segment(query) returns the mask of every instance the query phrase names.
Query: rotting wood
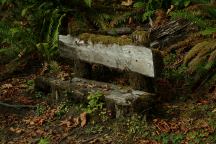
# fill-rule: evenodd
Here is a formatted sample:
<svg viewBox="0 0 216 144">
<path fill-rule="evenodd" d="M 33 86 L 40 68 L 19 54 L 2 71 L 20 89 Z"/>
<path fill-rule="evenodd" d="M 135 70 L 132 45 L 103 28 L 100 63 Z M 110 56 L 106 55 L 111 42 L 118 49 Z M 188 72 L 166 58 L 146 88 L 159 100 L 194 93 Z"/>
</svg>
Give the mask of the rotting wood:
<svg viewBox="0 0 216 144">
<path fill-rule="evenodd" d="M 151 107 L 153 103 L 155 98 L 155 94 L 149 93 L 143 91 L 135 90 L 129 87 L 124 87 L 107 83 L 95 81 L 79 78 L 73 78 L 72 80 L 68 81 L 64 81 L 52 78 L 40 77 L 39 77 L 35 80 L 35 84 L 36 88 L 45 91 L 49 90 L 48 91 L 52 93 L 52 97 L 50 98 L 54 101 L 57 101 L 57 103 L 63 100 L 69 99 L 74 101 L 75 102 L 87 103 L 87 96 L 90 94 L 88 93 L 101 92 L 104 96 L 106 108 L 111 111 L 117 118 L 123 116 L 131 115 L 135 113 L 143 112 L 144 111 L 148 111 Z"/>
<path fill-rule="evenodd" d="M 149 38 L 151 42 L 150 45 L 150 47 L 155 48 L 162 48 L 168 45 L 175 43 L 177 40 L 182 39 L 186 37 L 188 33 L 188 31 L 192 31 L 190 30 L 196 31 L 195 27 L 193 27 L 191 23 L 189 21 L 182 19 L 177 19 L 179 20 L 174 20 L 169 22 L 165 24 L 150 30 Z"/>
<path fill-rule="evenodd" d="M 100 43 L 94 44 L 93 43 L 88 41 L 88 42 L 83 41 L 69 35 L 65 36 L 61 35 L 59 37 L 60 45 L 59 50 L 60 48 L 60 56 L 64 58 L 73 59 L 71 60 L 77 59 L 91 63 L 101 64 L 107 66 L 107 67 L 116 68 L 123 70 L 128 70 L 142 74 L 148 77 L 155 77 L 154 64 L 153 59 L 153 55 L 151 50 L 145 47 L 139 46 L 127 45 L 119 46 L 118 44 L 114 44 L 106 45 Z"/>
</svg>

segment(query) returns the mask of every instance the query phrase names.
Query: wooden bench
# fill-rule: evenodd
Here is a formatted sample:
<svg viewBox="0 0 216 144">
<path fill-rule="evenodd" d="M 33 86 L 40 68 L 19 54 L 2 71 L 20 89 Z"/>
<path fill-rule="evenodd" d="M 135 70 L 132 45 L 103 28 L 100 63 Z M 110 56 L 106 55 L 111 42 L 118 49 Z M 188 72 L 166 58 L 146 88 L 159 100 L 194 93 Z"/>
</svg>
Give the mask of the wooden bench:
<svg viewBox="0 0 216 144">
<path fill-rule="evenodd" d="M 59 39 L 60 45 L 59 44 L 60 55 L 63 59 L 68 59 L 76 64 L 75 68 L 79 69 L 78 74 L 82 73 L 82 70 L 86 75 L 90 74 L 87 69 L 93 64 L 99 64 L 114 70 L 119 70 L 123 73 L 128 73 L 130 83 L 129 87 L 124 87 L 107 83 L 103 83 L 95 81 L 91 81 L 84 79 L 79 79 L 75 78 L 70 82 L 68 91 L 73 91 L 72 95 L 77 97 L 81 93 L 79 90 L 78 94 L 74 93 L 84 85 L 93 85 L 97 87 L 102 87 L 106 85 L 113 88 L 104 93 L 106 105 L 108 109 L 110 109 L 116 113 L 116 117 L 134 114 L 132 113 L 137 112 L 142 112 L 150 109 L 154 102 L 155 98 L 154 84 L 154 80 L 158 75 L 160 68 L 158 68 L 162 66 L 162 61 L 160 55 L 157 51 L 152 50 L 143 46 L 138 46 L 130 44 L 125 45 L 113 44 L 93 43 L 92 41 L 88 41 L 80 40 L 79 38 L 68 35 L 59 35 Z M 53 83 L 54 87 L 58 87 L 53 91 L 59 91 L 60 87 L 65 84 L 60 84 Z M 81 91 L 90 92 L 95 89 L 86 87 L 86 89 Z M 87 95 L 83 93 L 81 101 L 84 101 L 83 96 L 85 97 Z M 83 73 L 79 77 L 84 77 Z M 40 81 L 39 84 L 44 83 Z M 55 94 L 58 92 L 51 92 Z"/>
</svg>

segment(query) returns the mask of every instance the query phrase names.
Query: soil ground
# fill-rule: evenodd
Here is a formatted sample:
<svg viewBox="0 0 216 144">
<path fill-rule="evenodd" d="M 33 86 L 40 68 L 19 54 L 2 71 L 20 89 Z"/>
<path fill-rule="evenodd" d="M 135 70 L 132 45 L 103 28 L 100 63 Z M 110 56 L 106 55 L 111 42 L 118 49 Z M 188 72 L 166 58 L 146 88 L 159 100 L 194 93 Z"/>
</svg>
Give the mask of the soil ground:
<svg viewBox="0 0 216 144">
<path fill-rule="evenodd" d="M 212 89 L 209 93 L 200 98 L 195 98 L 191 97 L 186 100 L 181 100 L 161 103 L 156 103 L 156 107 L 151 109 L 148 114 L 133 115 L 132 117 L 116 119 L 107 111 L 103 109 L 86 116 L 84 110 L 84 106 L 80 104 L 76 104 L 70 101 L 50 106 L 49 101 L 49 94 L 45 94 L 41 92 L 34 90 L 34 83 L 33 81 L 38 74 L 34 73 L 21 77 L 17 76 L 1 82 L 1 90 L 0 101 L 7 103 L 21 105 L 31 105 L 36 107 L 28 108 L 16 108 L 4 106 L 0 106 L 1 111 L 0 116 L 0 143 L 15 144 L 35 143 L 44 144 L 49 143 L 53 144 L 84 143 L 115 143 L 160 144 L 173 144 L 181 143 L 183 144 L 194 143 L 212 144 L 216 143 L 216 109 L 215 105 L 216 99 L 216 89 Z M 62 70 L 54 75 L 63 79 L 67 79 L 70 72 L 69 66 L 61 65 Z"/>
</svg>

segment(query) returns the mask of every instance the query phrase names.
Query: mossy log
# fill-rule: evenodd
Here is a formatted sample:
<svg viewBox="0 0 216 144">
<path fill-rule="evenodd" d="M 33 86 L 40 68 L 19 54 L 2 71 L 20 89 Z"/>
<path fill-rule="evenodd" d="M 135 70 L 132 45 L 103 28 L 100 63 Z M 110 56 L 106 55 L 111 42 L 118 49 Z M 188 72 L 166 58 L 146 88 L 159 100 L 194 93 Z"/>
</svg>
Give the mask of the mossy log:
<svg viewBox="0 0 216 144">
<path fill-rule="evenodd" d="M 109 110 L 114 114 L 115 114 L 117 118 L 123 116 L 132 115 L 136 113 L 147 111 L 150 109 L 153 103 L 155 98 L 155 94 L 149 93 L 142 91 L 135 90 L 129 87 L 120 87 L 120 86 L 107 83 L 94 81 L 78 78 L 74 78 L 70 81 L 62 81 L 62 80 L 43 77 L 38 77 L 35 81 L 35 85 L 36 89 L 39 89 L 44 91 L 48 91 L 52 93 L 50 98 L 53 103 L 59 102 L 63 100 L 69 99 L 74 101 L 75 102 L 87 103 L 87 96 L 91 93 L 100 92 L 104 95 L 105 104 L 108 110 Z"/>
<path fill-rule="evenodd" d="M 201 83 L 203 83 L 210 79 L 214 76 L 216 68 L 216 40 L 210 40 L 208 41 L 204 41 L 194 46 L 186 55 L 184 59 L 184 63 L 188 68 L 188 72 L 193 78 L 194 85 L 195 87 Z"/>
</svg>

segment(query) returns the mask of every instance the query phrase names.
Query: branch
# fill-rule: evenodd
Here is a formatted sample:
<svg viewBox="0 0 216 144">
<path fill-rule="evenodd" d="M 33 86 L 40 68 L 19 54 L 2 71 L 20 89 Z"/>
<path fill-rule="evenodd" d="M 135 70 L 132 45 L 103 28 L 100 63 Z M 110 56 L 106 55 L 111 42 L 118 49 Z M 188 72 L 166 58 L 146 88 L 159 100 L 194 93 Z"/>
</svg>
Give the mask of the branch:
<svg viewBox="0 0 216 144">
<path fill-rule="evenodd" d="M 36 106 L 28 105 L 14 105 L 6 103 L 0 101 L 0 106 L 8 107 L 13 108 L 19 109 L 24 108 L 36 108 Z"/>
</svg>

